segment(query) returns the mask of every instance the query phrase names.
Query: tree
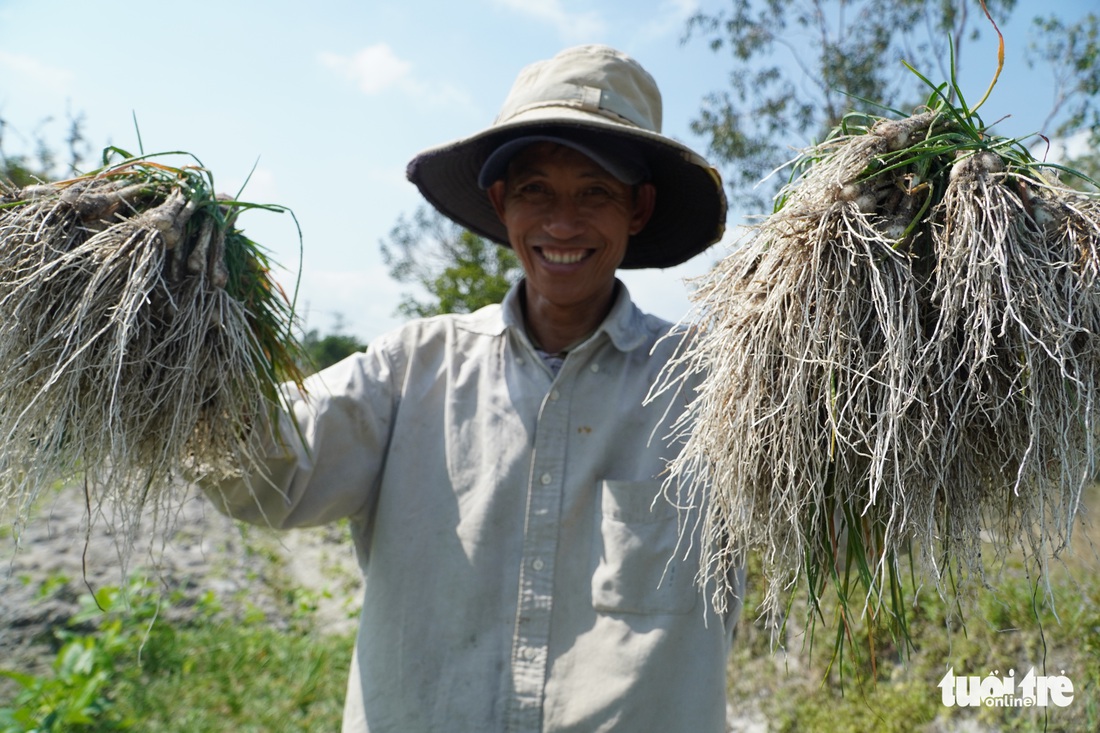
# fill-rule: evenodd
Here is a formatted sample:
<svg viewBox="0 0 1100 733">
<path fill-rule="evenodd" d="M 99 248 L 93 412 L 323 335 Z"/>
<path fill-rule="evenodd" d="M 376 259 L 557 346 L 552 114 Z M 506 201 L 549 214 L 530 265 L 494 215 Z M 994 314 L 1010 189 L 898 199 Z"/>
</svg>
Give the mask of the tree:
<svg viewBox="0 0 1100 733">
<path fill-rule="evenodd" d="M 769 187 L 756 185 L 792 157 L 791 148 L 805 146 L 838 124 L 846 112 L 859 111 L 888 117 L 890 108 L 907 114 L 928 98 L 931 90 L 901 62 L 906 62 L 935 82 L 952 79 L 952 63 L 958 70 L 970 51 L 997 48 L 986 41 L 995 31 L 975 0 L 731 0 L 730 7 L 715 14 L 698 13 L 689 20 L 685 42 L 696 36 L 730 60 L 729 88 L 709 94 L 691 128 L 706 138 L 711 156 L 729 169 L 728 188 L 738 208 L 751 212 L 767 210 L 779 180 Z M 1034 25 L 1045 42 L 1036 46 L 1036 57 L 1059 71 L 1065 95 L 1059 134 L 1066 134 L 1091 124 L 1096 135 L 1098 65 L 1096 61 L 1096 16 L 1092 14 L 1071 27 L 1053 17 Z M 1002 26 L 1015 8 L 1016 0 L 984 0 L 991 16 Z"/>
<path fill-rule="evenodd" d="M 345 323 L 342 314 L 336 314 L 335 321 L 331 332 L 322 336 L 318 329 L 312 329 L 306 332 L 302 339 L 302 345 L 307 358 L 307 362 L 302 369 L 307 372 L 318 371 L 334 364 L 351 354 L 365 350 L 367 345 L 353 336 L 347 334 L 343 331 Z"/>
<path fill-rule="evenodd" d="M 58 157 L 53 146 L 48 142 L 45 129 L 54 119 L 48 118 L 42 120 L 31 135 L 32 154 L 22 153 L 10 154 L 5 151 L 5 145 L 11 125 L 0 117 L 0 183 L 18 188 L 38 182 L 50 180 L 58 177 Z M 67 118 L 67 130 L 64 141 L 68 156 L 62 176 L 79 174 L 81 166 L 88 154 L 88 143 L 83 134 L 84 116 L 69 114 Z"/>
<path fill-rule="evenodd" d="M 420 206 L 411 219 L 401 216 L 389 236 L 389 241 L 381 244 L 382 257 L 393 278 L 400 282 L 418 285 L 431 296 L 431 300 L 419 300 L 407 293 L 398 307 L 398 312 L 407 317 L 422 317 L 446 313 L 467 313 L 489 304 L 500 302 L 523 270 L 513 251 L 470 233 L 427 206 Z"/>
<path fill-rule="evenodd" d="M 1061 121 L 1054 129 L 1054 136 L 1060 140 L 1081 142 L 1085 152 L 1078 153 L 1065 149 L 1064 164 L 1089 175 L 1093 181 L 1100 181 L 1100 105 L 1096 102 L 1100 91 L 1100 16 L 1091 12 L 1076 24 L 1068 25 L 1061 19 L 1054 16 L 1034 18 L 1033 24 L 1037 37 L 1031 44 L 1029 50 L 1029 64 L 1044 63 L 1052 69 L 1056 102 L 1047 119 L 1048 126 L 1060 117 Z"/>
</svg>

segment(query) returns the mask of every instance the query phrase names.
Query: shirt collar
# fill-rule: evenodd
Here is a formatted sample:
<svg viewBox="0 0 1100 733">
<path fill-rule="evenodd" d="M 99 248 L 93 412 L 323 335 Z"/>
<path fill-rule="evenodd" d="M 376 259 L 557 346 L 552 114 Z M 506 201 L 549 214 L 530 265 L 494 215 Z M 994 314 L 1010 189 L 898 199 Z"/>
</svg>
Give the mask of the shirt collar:
<svg viewBox="0 0 1100 733">
<path fill-rule="evenodd" d="M 610 311 L 605 319 L 593 334 L 606 333 L 614 346 L 622 352 L 629 352 L 646 343 L 647 333 L 644 322 L 644 315 L 631 299 L 626 285 L 617 279 L 617 295 Z M 522 278 L 507 293 L 502 303 L 502 318 L 505 327 L 527 338 L 521 303 L 521 290 L 524 282 Z"/>
</svg>

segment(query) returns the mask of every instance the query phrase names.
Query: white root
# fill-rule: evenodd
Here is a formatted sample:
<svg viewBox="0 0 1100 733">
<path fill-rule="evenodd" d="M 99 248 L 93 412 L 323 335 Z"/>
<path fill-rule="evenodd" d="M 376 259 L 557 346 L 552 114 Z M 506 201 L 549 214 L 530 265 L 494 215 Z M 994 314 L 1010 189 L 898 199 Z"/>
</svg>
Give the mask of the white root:
<svg viewBox="0 0 1100 733">
<path fill-rule="evenodd" d="M 57 186 L 52 184 L 32 184 L 19 189 L 14 195 L 6 197 L 15 200 L 32 200 L 55 195 L 59 190 Z"/>
<path fill-rule="evenodd" d="M 215 235 L 211 246 L 210 261 L 208 272 L 211 282 L 216 288 L 223 288 L 228 284 L 229 274 L 224 258 L 225 254 L 225 232 L 220 229 Z"/>
<path fill-rule="evenodd" d="M 208 278 L 189 275 L 181 258 L 189 247 L 165 245 L 194 227 L 187 222 L 200 210 L 176 184 L 143 181 L 132 186 L 93 178 L 74 186 L 22 190 L 22 203 L 0 211 L 0 358 L 5 367 L 0 373 L 0 510 L 13 509 L 17 517 L 26 517 L 39 493 L 55 481 L 83 475 L 93 510 L 88 519 L 110 521 L 120 541 L 120 561 L 127 561 L 129 533 L 152 506 L 154 515 L 171 502 L 169 489 L 195 456 L 202 456 L 212 472 L 231 473 L 256 463 L 259 447 L 249 437 L 248 422 L 269 408 L 262 376 L 256 369 L 258 347 L 245 308 Z M 110 217 L 104 226 L 90 226 L 83 217 Z M 215 218 L 206 216 L 201 227 L 212 232 Z M 113 508 L 101 512 L 98 503 L 107 502 Z M 208 259 L 199 257 L 205 273 Z"/>
<path fill-rule="evenodd" d="M 199 274 L 207 272 L 207 257 L 211 242 L 215 235 L 216 221 L 211 217 L 207 216 L 202 221 L 192 250 L 187 259 L 187 268 L 190 273 Z"/>
<path fill-rule="evenodd" d="M 187 226 L 198 208 L 200 200 L 196 195 L 188 198 L 185 204 L 178 214 L 173 218 L 172 225 L 162 233 L 163 246 L 168 250 L 175 250 L 184 237 Z"/>
<path fill-rule="evenodd" d="M 878 121 L 871 130 L 869 135 L 879 137 L 884 141 L 887 151 L 893 152 L 908 148 L 921 135 L 925 134 L 936 123 L 942 124 L 942 120 L 936 112 L 927 112 L 901 119 L 886 119 Z"/>
<path fill-rule="evenodd" d="M 698 382 L 694 400 L 678 423 L 685 447 L 669 468 L 667 492 L 708 500 L 700 580 L 716 588 L 712 601 L 721 606 L 733 568 L 749 549 L 760 551 L 767 583 L 764 612 L 781 615 L 785 598 L 799 578 L 829 576 L 844 527 L 867 534 L 866 552 L 875 578 L 865 603 L 882 604 L 900 557 L 911 552 L 918 569 L 944 592 L 948 577 L 961 588 L 986 581 L 980 536 L 985 529 L 1000 540 L 998 555 L 1023 542 L 1045 575 L 1046 561 L 1068 542 L 1082 487 L 1096 475 L 1100 394 L 1100 198 L 1011 173 L 995 151 L 967 153 L 944 178 L 942 199 L 932 199 L 932 185 L 912 185 L 900 171 L 885 180 L 867 176 L 871 159 L 940 125 L 925 115 L 900 124 L 878 124 L 870 135 L 831 142 L 814 153 L 825 156 L 784 192 L 784 207 L 754 227 L 746 239 L 697 284 L 691 334 L 657 389 Z"/>
<path fill-rule="evenodd" d="M 177 218 L 187 203 L 187 196 L 180 188 L 175 187 L 162 204 L 141 214 L 140 219 L 140 224 L 145 227 L 163 233 L 171 230 Z"/>
</svg>

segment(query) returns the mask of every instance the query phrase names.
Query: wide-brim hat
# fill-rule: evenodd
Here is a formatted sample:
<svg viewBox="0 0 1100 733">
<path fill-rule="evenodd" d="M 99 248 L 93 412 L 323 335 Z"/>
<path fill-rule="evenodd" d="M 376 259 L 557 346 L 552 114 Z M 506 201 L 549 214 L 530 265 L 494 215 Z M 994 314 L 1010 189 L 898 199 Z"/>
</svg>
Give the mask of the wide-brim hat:
<svg viewBox="0 0 1100 733">
<path fill-rule="evenodd" d="M 493 125 L 478 133 L 422 152 L 409 163 L 406 176 L 439 211 L 476 234 L 510 247 L 506 230 L 496 214 L 485 190 L 478 183 L 483 164 L 493 152 L 509 141 L 536 135 L 570 139 L 595 150 L 605 141 L 624 143 L 644 156 L 644 164 L 657 191 L 654 212 L 644 228 L 630 238 L 622 268 L 664 268 L 683 263 L 723 237 L 726 215 L 726 200 L 720 176 L 703 157 L 684 144 L 661 134 L 661 97 L 655 81 L 633 58 L 607 46 L 590 45 L 566 49 L 551 59 L 532 64 L 521 71 Z"/>
</svg>

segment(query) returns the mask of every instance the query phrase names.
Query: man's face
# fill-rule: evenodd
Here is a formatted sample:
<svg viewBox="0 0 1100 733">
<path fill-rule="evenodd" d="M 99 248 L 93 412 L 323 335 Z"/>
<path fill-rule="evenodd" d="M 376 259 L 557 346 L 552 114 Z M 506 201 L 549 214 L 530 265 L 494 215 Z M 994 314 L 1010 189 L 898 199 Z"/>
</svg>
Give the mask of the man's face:
<svg viewBox="0 0 1100 733">
<path fill-rule="evenodd" d="M 493 184 L 487 193 L 507 230 L 510 243 L 521 261 L 527 278 L 527 299 L 541 298 L 558 307 L 604 306 L 614 289 L 615 272 L 625 255 L 629 237 L 642 229 L 652 212 L 655 194 L 652 184 L 640 184 L 635 191 L 578 151 L 552 143 L 535 143 L 518 153 L 509 166 L 507 179 Z"/>
</svg>

